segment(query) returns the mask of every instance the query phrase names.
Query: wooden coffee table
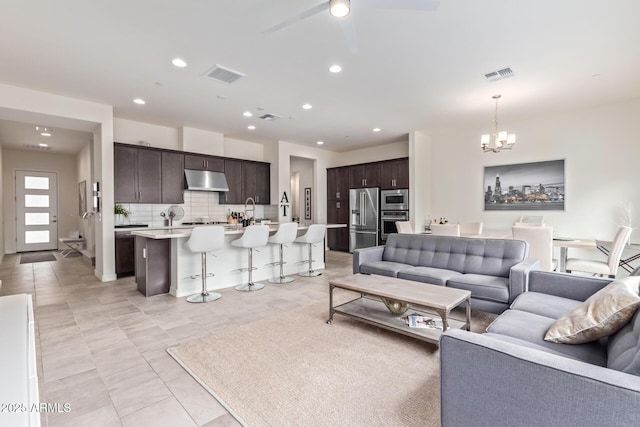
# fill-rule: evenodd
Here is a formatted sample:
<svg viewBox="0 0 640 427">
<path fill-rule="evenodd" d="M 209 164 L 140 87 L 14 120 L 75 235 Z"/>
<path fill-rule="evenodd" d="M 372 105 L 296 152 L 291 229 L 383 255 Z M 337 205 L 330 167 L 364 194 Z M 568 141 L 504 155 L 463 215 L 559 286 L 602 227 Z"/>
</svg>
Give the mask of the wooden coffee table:
<svg viewBox="0 0 640 427">
<path fill-rule="evenodd" d="M 349 276 L 330 280 L 329 309 L 328 325 L 332 323 L 334 314 L 338 313 L 390 330 L 435 344 L 439 343 L 440 335 L 449 328 L 454 328 L 470 330 L 471 318 L 470 291 L 383 276 L 373 275 L 356 274 Z M 411 328 L 398 316 L 392 314 L 380 299 L 383 298 L 409 303 L 409 309 L 404 315 L 417 313 L 426 316 L 440 316 L 443 324 L 443 329 L 429 328 Z M 360 293 L 360 297 L 338 306 L 333 306 L 333 292 L 335 288 L 339 288 L 354 291 Z M 449 317 L 450 311 L 464 302 L 468 303 L 466 309 L 466 323 Z"/>
</svg>

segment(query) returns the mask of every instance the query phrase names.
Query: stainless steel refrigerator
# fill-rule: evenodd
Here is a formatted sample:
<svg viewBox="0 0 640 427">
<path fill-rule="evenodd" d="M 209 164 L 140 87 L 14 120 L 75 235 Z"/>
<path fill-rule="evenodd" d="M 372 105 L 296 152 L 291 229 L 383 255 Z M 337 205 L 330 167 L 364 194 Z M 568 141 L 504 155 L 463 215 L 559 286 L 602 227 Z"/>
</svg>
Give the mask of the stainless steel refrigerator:
<svg viewBox="0 0 640 427">
<path fill-rule="evenodd" d="M 350 217 L 349 221 L 350 235 L 349 251 L 352 252 L 356 249 L 369 247 L 378 245 L 379 237 L 379 188 L 362 188 L 360 189 L 351 189 L 349 201 Z"/>
</svg>

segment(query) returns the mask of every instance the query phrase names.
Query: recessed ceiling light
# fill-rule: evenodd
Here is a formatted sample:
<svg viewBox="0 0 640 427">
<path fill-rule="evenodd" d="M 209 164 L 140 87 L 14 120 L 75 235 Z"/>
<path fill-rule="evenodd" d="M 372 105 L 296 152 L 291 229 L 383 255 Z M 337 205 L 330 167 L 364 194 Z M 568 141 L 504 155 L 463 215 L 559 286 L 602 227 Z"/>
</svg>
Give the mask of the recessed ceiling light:
<svg viewBox="0 0 640 427">
<path fill-rule="evenodd" d="M 132 101 L 137 104 L 142 105 L 146 104 L 145 100 L 144 100 L 140 98 L 137 98 Z"/>
<path fill-rule="evenodd" d="M 317 141 L 317 145 L 322 145 L 325 143 L 322 141 Z"/>
<path fill-rule="evenodd" d="M 44 143 L 39 143 L 38 146 L 43 147 L 48 147 L 48 144 Z"/>
<path fill-rule="evenodd" d="M 312 105 L 311 105 L 307 103 L 307 104 L 302 105 L 302 108 L 306 110 L 312 109 Z"/>
<path fill-rule="evenodd" d="M 336 64 L 337 65 L 332 65 L 329 69 L 330 72 L 333 73 L 338 73 L 342 71 L 342 67 L 341 66 Z"/>
<path fill-rule="evenodd" d="M 375 128 L 374 127 L 373 132 L 379 132 L 382 130 L 379 128 Z"/>
<path fill-rule="evenodd" d="M 181 68 L 183 68 L 187 66 L 187 64 L 183 59 L 179 58 L 175 58 L 171 61 L 174 66 Z"/>
<path fill-rule="evenodd" d="M 246 127 L 250 130 L 254 130 L 257 128 L 253 125 L 250 125 Z"/>
<path fill-rule="evenodd" d="M 41 136 L 50 137 L 51 135 L 51 133 L 47 131 L 42 132 L 40 134 Z"/>
<path fill-rule="evenodd" d="M 248 117 L 252 117 L 253 114 L 249 111 L 245 111 L 243 114 L 243 116 Z"/>
</svg>

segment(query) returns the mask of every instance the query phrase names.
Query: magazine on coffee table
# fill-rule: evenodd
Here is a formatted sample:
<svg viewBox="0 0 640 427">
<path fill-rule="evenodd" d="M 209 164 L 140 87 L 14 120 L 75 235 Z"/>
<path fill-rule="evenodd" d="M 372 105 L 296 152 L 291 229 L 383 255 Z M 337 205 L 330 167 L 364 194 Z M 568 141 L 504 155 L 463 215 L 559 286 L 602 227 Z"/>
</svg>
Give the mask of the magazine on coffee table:
<svg viewBox="0 0 640 427">
<path fill-rule="evenodd" d="M 412 328 L 420 328 L 439 329 L 443 329 L 443 324 L 441 319 L 414 313 L 407 316 L 403 317 L 403 319 L 408 326 Z"/>
</svg>

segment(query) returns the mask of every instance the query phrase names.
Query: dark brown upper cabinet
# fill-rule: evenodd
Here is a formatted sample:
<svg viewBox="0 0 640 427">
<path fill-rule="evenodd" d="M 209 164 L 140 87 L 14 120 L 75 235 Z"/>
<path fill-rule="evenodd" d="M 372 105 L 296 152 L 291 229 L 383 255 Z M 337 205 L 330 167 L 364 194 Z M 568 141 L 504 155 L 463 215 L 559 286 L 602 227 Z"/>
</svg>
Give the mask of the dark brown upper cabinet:
<svg viewBox="0 0 640 427">
<path fill-rule="evenodd" d="M 185 162 L 184 168 L 194 170 L 203 170 L 217 172 L 224 172 L 225 168 L 225 164 L 224 163 L 225 159 L 220 157 L 200 155 L 186 154 L 184 162 Z"/>
<path fill-rule="evenodd" d="M 381 189 L 409 189 L 409 162 L 407 158 L 404 159 L 399 159 L 383 162 L 381 170 Z"/>
<path fill-rule="evenodd" d="M 234 159 L 224 159 L 224 172 L 229 188 L 229 192 L 219 192 L 219 204 L 243 204 L 245 200 L 242 197 L 242 167 L 243 161 Z"/>
<path fill-rule="evenodd" d="M 161 156 L 162 162 L 162 203 L 167 204 L 180 204 L 184 203 L 184 182 L 185 156 L 180 153 L 165 151 L 163 151 Z"/>
<path fill-rule="evenodd" d="M 380 163 L 369 163 L 350 166 L 350 188 L 361 188 L 380 187 L 380 180 L 381 168 Z"/>
<path fill-rule="evenodd" d="M 114 148 L 114 203 L 162 203 L 161 178 L 161 170 L 162 166 L 161 151 L 153 149 L 116 144 Z"/>
</svg>

